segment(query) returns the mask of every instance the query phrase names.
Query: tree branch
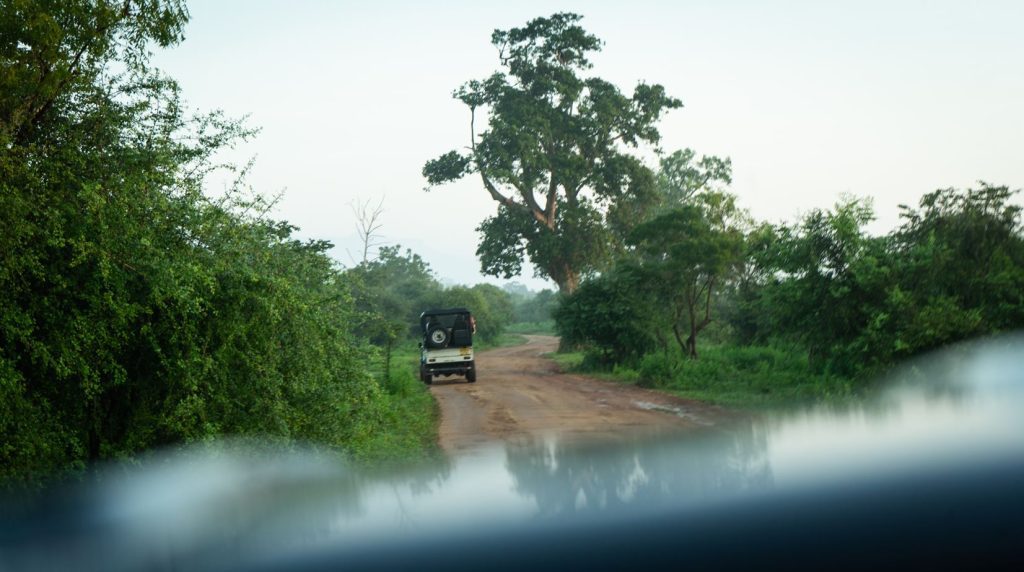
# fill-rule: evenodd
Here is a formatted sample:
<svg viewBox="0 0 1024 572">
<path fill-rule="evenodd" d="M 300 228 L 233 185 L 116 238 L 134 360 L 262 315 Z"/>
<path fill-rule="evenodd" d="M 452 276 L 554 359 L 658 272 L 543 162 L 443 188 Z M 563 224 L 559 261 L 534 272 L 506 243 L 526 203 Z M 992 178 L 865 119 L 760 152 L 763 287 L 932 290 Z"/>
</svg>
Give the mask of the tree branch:
<svg viewBox="0 0 1024 572">
<path fill-rule="evenodd" d="M 78 74 L 82 58 L 95 41 L 128 15 L 129 2 L 126 1 L 120 17 L 107 25 L 97 27 L 93 35 L 87 40 L 83 44 L 74 55 L 67 69 L 66 74 L 57 84 L 51 96 L 33 112 L 30 106 L 34 106 L 37 93 L 33 95 L 28 112 L 31 116 L 28 120 L 16 129 L 15 142 L 19 144 L 23 143 L 30 127 L 34 126 L 51 107 L 72 78 Z M 40 91 L 51 72 L 47 70 L 40 79 L 39 85 Z"/>
<path fill-rule="evenodd" d="M 552 174 L 547 195 L 547 198 L 544 213 L 550 229 L 554 230 L 555 217 L 557 208 L 557 190 L 558 186 L 555 178 Z"/>
<path fill-rule="evenodd" d="M 524 201 L 526 206 L 537 221 L 549 228 L 550 230 L 554 230 L 554 219 L 549 220 L 546 216 L 547 212 L 541 208 L 537 201 L 532 189 L 521 183 L 517 178 L 512 181 L 513 186 L 518 190 Z"/>
<path fill-rule="evenodd" d="M 485 188 L 493 199 L 499 203 L 511 209 L 515 209 L 528 211 L 537 219 L 539 210 L 539 206 L 535 209 L 519 203 L 501 193 L 486 174 L 482 164 L 478 156 L 475 141 L 475 106 L 470 106 L 471 116 L 470 126 L 471 134 L 471 142 L 470 149 Z M 539 218 L 538 220 L 543 223 L 543 219 Z"/>
<path fill-rule="evenodd" d="M 373 248 L 383 244 L 379 231 L 383 226 L 382 219 L 384 199 L 383 196 L 375 207 L 371 207 L 371 200 L 359 201 L 358 199 L 349 205 L 356 219 L 356 224 L 362 244 L 362 258 L 361 263 L 366 264 L 369 260 L 369 251 Z M 356 265 L 360 263 L 352 258 Z"/>
<path fill-rule="evenodd" d="M 703 320 L 698 324 L 697 329 L 698 332 L 704 329 L 712 321 L 710 315 L 710 300 L 713 287 L 714 278 L 712 275 L 706 284 L 705 305 L 705 314 Z"/>
<path fill-rule="evenodd" d="M 534 212 L 526 206 L 516 202 L 512 199 L 503 195 L 494 185 L 486 175 L 482 169 L 478 169 L 480 173 L 484 186 L 494 200 L 509 208 L 531 212 Z"/>
</svg>

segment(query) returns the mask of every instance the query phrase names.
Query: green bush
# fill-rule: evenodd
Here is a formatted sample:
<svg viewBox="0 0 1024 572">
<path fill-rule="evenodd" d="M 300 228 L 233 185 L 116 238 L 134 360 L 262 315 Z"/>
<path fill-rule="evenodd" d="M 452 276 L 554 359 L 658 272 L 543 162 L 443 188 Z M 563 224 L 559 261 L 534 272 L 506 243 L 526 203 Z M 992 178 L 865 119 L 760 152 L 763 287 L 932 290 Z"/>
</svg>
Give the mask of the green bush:
<svg viewBox="0 0 1024 572">
<path fill-rule="evenodd" d="M 566 345 L 582 345 L 594 349 L 592 358 L 601 365 L 609 368 L 615 364 L 634 362 L 656 345 L 651 326 L 651 316 L 654 311 L 640 294 L 635 275 L 610 273 L 584 282 L 573 295 L 564 298 L 554 315 L 557 330 Z"/>
<path fill-rule="evenodd" d="M 916 208 L 901 206 L 902 225 L 886 237 L 869 237 L 864 228 L 874 216 L 868 200 L 845 200 L 828 211 L 814 210 L 793 226 L 762 226 L 748 237 L 748 272 L 732 290 L 735 307 L 725 314 L 744 341 L 767 342 L 780 338 L 801 344 L 807 351 L 811 367 L 818 372 L 833 371 L 852 377 L 869 377 L 903 359 L 965 339 L 1024 328 L 1024 230 L 1021 207 L 1013 201 L 1019 191 L 983 183 L 976 189 L 942 189 L 924 195 Z"/>
<path fill-rule="evenodd" d="M 0 16 L 28 49 L 12 51 L 0 76 L 0 267 L 0 480 L 33 483 L 107 459 L 129 459 L 148 449 L 234 436 L 283 442 L 307 441 L 357 457 L 422 449 L 435 433 L 421 423 L 403 433 L 411 406 L 421 409 L 424 394 L 392 395 L 368 374 L 366 338 L 357 331 L 362 319 L 352 295 L 356 281 L 335 269 L 325 241 L 297 241 L 292 225 L 266 217 L 270 204 L 248 195 L 241 180 L 219 200 L 202 195 L 207 176 L 218 168 L 217 153 L 252 132 L 218 113 L 189 116 L 176 83 L 149 67 L 150 50 L 179 41 L 188 15 L 179 0 L 155 0 L 124 11 L 110 3 L 69 0 L 65 2 L 24 3 Z M 379 449 L 383 438 L 396 444 Z"/>
<path fill-rule="evenodd" d="M 674 357 L 670 357 L 666 352 L 656 352 L 645 355 L 640 361 L 638 370 L 639 376 L 639 385 L 644 387 L 657 388 L 664 387 L 676 378 L 679 368 L 679 359 Z"/>
<path fill-rule="evenodd" d="M 636 369 L 618 365 L 611 368 L 595 357 L 587 358 L 587 353 L 561 354 L 556 357 L 565 367 L 618 381 L 661 390 L 681 396 L 711 403 L 743 408 L 777 407 L 790 404 L 854 398 L 865 388 L 844 377 L 811 372 L 804 350 L 798 346 L 741 346 L 725 344 L 713 345 L 709 344 L 699 360 L 690 359 L 678 351 L 656 352 L 642 356 Z"/>
</svg>

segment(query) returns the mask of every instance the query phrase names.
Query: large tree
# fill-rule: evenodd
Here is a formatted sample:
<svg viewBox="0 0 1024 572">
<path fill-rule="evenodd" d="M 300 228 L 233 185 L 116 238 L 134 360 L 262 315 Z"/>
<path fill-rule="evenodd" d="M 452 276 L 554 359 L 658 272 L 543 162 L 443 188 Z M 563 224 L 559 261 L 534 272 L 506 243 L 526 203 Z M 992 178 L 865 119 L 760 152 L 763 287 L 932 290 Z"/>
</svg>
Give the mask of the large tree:
<svg viewBox="0 0 1024 572">
<path fill-rule="evenodd" d="M 671 330 L 682 351 L 692 358 L 697 359 L 697 337 L 712 321 L 712 310 L 714 298 L 730 274 L 741 263 L 743 232 L 735 223 L 742 215 L 735 206 L 735 198 L 727 193 L 705 191 L 691 200 L 637 227 L 630 238 L 640 264 L 633 269 L 640 277 L 645 289 L 651 292 L 658 303 L 660 312 L 651 320 L 665 323 Z"/>
<path fill-rule="evenodd" d="M 630 97 L 622 93 L 616 86 L 601 78 L 583 76 L 591 67 L 589 55 L 600 50 L 602 42 L 578 25 L 581 15 L 560 12 L 548 18 L 533 19 L 525 27 L 492 33 L 492 42 L 498 51 L 501 68 L 488 78 L 467 82 L 452 94 L 470 109 L 470 146 L 464 151 L 451 151 L 425 164 L 422 172 L 431 185 L 447 183 L 474 173 L 479 175 L 484 188 L 498 204 L 498 213 L 480 224 L 482 239 L 477 251 L 484 273 L 507 278 L 518 275 L 527 256 L 541 273 L 556 282 L 562 292 L 571 293 L 578 287 L 580 276 L 599 267 L 612 239 L 605 217 L 617 202 L 653 196 L 654 178 L 650 170 L 628 150 L 660 141 L 656 124 L 665 111 L 682 106 L 659 85 L 638 84 Z M 477 124 L 486 118 L 487 127 L 477 134 Z"/>
</svg>

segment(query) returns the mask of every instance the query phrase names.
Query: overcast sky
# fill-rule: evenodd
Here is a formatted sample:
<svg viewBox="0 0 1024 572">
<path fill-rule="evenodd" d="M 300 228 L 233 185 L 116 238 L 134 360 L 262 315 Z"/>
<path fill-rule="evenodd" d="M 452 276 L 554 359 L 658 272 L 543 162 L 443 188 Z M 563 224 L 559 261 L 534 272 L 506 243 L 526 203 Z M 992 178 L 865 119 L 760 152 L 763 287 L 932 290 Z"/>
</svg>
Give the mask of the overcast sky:
<svg viewBox="0 0 1024 572">
<path fill-rule="evenodd" d="M 184 44 L 156 55 L 156 64 L 181 82 L 188 103 L 199 110 L 222 109 L 232 116 L 248 115 L 261 134 L 231 155 L 238 160 L 257 156 L 250 182 L 263 193 L 285 192 L 275 215 L 301 227 L 301 237 L 331 239 L 341 263 L 358 250 L 350 202 L 384 197 L 383 240 L 419 252 L 446 282 L 479 283 L 475 226 L 496 209 L 476 177 L 426 193 L 420 171 L 425 161 L 468 142 L 468 111 L 450 95 L 461 82 L 490 75 L 498 66 L 490 34 L 560 10 L 583 14 L 583 27 L 606 42 L 591 71 L 630 93 L 638 80 L 662 84 L 685 104 L 661 123 L 664 150 L 692 147 L 699 153 L 732 157 L 734 168 L 733 192 L 758 220 L 791 221 L 803 211 L 832 205 L 842 193 L 873 197 L 878 217 L 871 230 L 883 233 L 898 224 L 898 203 L 916 203 L 921 194 L 942 187 L 967 187 L 979 180 L 1024 187 L 1024 1 L 753 2 L 374 2 L 193 0 Z M 548 284 L 528 274 L 519 280 L 536 289 Z"/>
</svg>

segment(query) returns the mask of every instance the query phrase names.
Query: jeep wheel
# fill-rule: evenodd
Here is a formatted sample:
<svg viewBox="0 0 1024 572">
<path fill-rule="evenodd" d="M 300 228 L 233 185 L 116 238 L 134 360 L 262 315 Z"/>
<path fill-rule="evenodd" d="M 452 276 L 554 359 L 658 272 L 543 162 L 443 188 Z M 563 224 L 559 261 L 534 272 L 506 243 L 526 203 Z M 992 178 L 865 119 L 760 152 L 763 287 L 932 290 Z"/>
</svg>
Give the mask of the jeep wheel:
<svg viewBox="0 0 1024 572">
<path fill-rule="evenodd" d="M 467 382 L 472 383 L 476 382 L 476 373 L 475 369 L 471 369 L 466 372 L 466 378 Z"/>
<path fill-rule="evenodd" d="M 425 368 L 421 366 L 420 369 L 420 380 L 428 385 L 432 385 L 432 376 Z"/>
<path fill-rule="evenodd" d="M 430 329 L 427 334 L 427 346 L 434 349 L 439 349 L 447 347 L 449 340 L 449 333 L 443 326 L 437 325 Z"/>
</svg>

